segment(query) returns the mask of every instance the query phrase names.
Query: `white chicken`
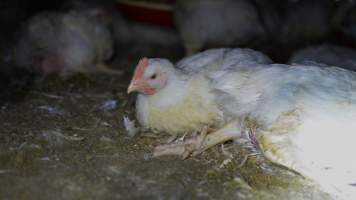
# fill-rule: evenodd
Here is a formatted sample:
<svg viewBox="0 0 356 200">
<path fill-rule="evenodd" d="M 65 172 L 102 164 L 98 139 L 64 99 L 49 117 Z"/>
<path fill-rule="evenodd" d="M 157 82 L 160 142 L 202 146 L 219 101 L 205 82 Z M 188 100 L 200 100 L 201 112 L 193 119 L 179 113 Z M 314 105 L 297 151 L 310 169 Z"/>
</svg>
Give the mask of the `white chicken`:
<svg viewBox="0 0 356 200">
<path fill-rule="evenodd" d="M 264 155 L 272 161 L 281 164 L 297 171 L 306 177 L 311 178 L 336 199 L 356 199 L 356 160 L 353 155 L 356 150 L 356 123 L 356 73 L 336 67 L 324 68 L 304 65 L 294 66 L 275 64 L 268 64 L 270 60 L 257 52 L 241 49 L 217 49 L 201 53 L 179 62 L 176 67 L 166 59 L 151 59 L 143 58 L 139 63 L 127 92 L 138 91 L 136 110 L 138 119 L 142 126 L 174 134 L 176 133 L 203 130 L 200 136 L 193 138 L 182 143 L 165 145 L 155 148 L 156 156 L 171 154 L 185 155 L 202 151 L 217 144 L 231 139 L 243 137 L 246 130 L 257 126 L 256 136 Z M 206 134 L 206 125 L 217 127 L 215 131 Z"/>
<path fill-rule="evenodd" d="M 65 77 L 78 72 L 95 72 L 100 71 L 121 74 L 120 71 L 111 70 L 104 65 L 104 62 L 110 59 L 113 54 L 113 39 L 108 27 L 97 18 L 96 14 L 89 11 L 73 11 L 64 12 L 41 12 L 30 18 L 24 27 L 20 38 L 15 46 L 14 55 L 14 60 L 17 66 L 29 69 L 35 73 L 44 76 L 55 74 Z"/>
<path fill-rule="evenodd" d="M 193 0 L 189 1 L 183 0 L 178 0 L 174 10 L 176 24 L 184 45 L 187 54 L 190 55 L 203 49 L 223 47 L 259 46 L 264 42 L 269 39 L 270 35 L 276 29 L 279 21 L 272 3 L 263 3 L 263 1 L 241 0 Z"/>
</svg>

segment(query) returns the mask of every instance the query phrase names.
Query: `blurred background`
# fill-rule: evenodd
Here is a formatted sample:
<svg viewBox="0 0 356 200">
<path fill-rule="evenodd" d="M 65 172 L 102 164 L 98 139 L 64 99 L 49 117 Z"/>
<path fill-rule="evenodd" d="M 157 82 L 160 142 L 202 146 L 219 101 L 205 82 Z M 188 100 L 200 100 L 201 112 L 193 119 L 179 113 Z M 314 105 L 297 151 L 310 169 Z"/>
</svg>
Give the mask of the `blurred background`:
<svg viewBox="0 0 356 200">
<path fill-rule="evenodd" d="M 176 159 L 167 159 L 148 161 L 145 156 L 153 147 L 164 141 L 163 137 L 134 137 L 127 134 L 122 118 L 128 116 L 134 119 L 134 97 L 126 95 L 126 88 L 136 64 L 141 57 L 163 57 L 175 62 L 186 56 L 211 48 L 229 47 L 250 48 L 261 51 L 277 63 L 310 63 L 322 66 L 337 66 L 356 71 L 356 2 L 352 0 L 74 0 L 34 0 L 30 1 L 16 0 L 1 0 L 0 8 L 0 199 L 200 199 L 272 199 L 277 195 L 283 196 L 285 189 L 291 185 L 293 190 L 301 191 L 301 199 L 316 199 L 310 188 L 299 185 L 292 181 L 298 176 L 265 160 L 249 161 L 243 169 L 239 164 L 246 158 L 230 145 L 231 152 L 220 151 L 220 147 L 212 148 L 214 153 L 184 162 Z"/>
<path fill-rule="evenodd" d="M 95 73 L 113 69 L 121 73 L 133 71 L 134 65 L 130 60 L 137 60 L 141 57 L 164 57 L 176 61 L 183 57 L 209 48 L 230 47 L 250 48 L 264 52 L 276 62 L 281 63 L 294 62 L 304 60 L 306 47 L 309 55 L 314 54 L 309 60 L 317 60 L 322 63 L 343 65 L 342 61 L 348 60 L 346 65 L 354 66 L 354 49 L 356 41 L 356 6 L 354 0 L 272 0 L 268 1 L 260 0 L 194 0 L 190 1 L 178 0 L 110 0 L 43 1 L 37 0 L 24 2 L 19 0 L 5 1 L 0 2 L 0 23 L 2 27 L 0 43 L 2 82 L 6 83 L 19 77 L 20 82 L 30 79 L 25 76 L 30 74 L 41 78 L 54 75 L 64 77 L 79 73 Z M 333 55 L 334 59 L 319 58 L 326 54 Z M 344 58 L 335 61 L 340 55 Z"/>
</svg>

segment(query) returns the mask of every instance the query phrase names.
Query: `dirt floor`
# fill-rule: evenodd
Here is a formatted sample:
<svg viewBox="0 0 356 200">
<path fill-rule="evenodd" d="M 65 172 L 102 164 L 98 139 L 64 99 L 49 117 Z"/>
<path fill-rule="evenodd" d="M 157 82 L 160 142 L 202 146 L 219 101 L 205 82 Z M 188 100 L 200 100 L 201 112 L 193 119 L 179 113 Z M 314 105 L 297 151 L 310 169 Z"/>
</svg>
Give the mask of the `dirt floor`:
<svg viewBox="0 0 356 200">
<path fill-rule="evenodd" d="M 133 119 L 135 96 L 126 95 L 129 74 L 126 78 L 107 75 L 78 75 L 66 80 L 55 78 L 38 81 L 26 90 L 13 90 L 9 88 L 2 91 L 0 109 L 0 199 L 119 199 L 286 199 L 323 199 L 327 197 L 308 184 L 304 179 L 294 172 L 269 162 L 261 155 L 252 154 L 249 150 L 233 143 L 217 146 L 195 157 L 184 160 L 178 157 L 149 158 L 153 147 L 165 142 L 169 136 L 163 133 L 140 133 L 133 137 L 129 136 L 123 125 L 123 117 L 128 116 Z"/>
</svg>

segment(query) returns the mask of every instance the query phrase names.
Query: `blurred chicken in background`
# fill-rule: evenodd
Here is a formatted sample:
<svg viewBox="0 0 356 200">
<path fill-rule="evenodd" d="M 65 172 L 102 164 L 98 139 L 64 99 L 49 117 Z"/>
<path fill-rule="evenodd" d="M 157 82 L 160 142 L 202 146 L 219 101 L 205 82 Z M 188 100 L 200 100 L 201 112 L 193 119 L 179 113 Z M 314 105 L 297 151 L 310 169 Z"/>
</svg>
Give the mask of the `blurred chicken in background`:
<svg viewBox="0 0 356 200">
<path fill-rule="evenodd" d="M 73 10 L 66 12 L 42 12 L 30 18 L 26 24 L 15 48 L 14 54 L 15 62 L 18 66 L 26 68 L 35 73 L 44 76 L 55 74 L 62 76 L 67 76 L 77 72 L 111 71 L 103 65 L 105 61 L 109 60 L 113 54 L 113 41 L 112 36 L 107 26 L 99 21 L 97 17 L 97 13 L 83 12 Z"/>
<path fill-rule="evenodd" d="M 223 47 L 247 47 L 257 49 L 270 54 L 278 60 L 285 60 L 291 52 L 298 48 L 317 43 L 322 42 L 330 38 L 332 33 L 331 20 L 333 9 L 334 1 L 330 0 L 275 0 L 271 1 L 255 0 L 250 1 L 244 0 L 224 0 L 220 1 L 212 0 L 196 0 L 190 1 L 178 0 L 175 7 L 175 21 L 187 54 L 191 54 L 198 51 L 210 48 Z"/>
<path fill-rule="evenodd" d="M 297 63 L 298 64 L 303 64 L 318 65 L 323 64 L 327 66 L 335 66 L 355 71 L 356 69 L 356 52 L 354 49 L 347 47 L 329 44 L 310 46 L 306 48 L 299 50 L 294 53 L 290 59 L 289 63 L 293 64 Z"/>
<path fill-rule="evenodd" d="M 115 55 L 120 54 L 120 51 L 126 50 L 128 43 L 132 42 L 132 38 L 127 20 L 120 12 L 116 5 L 114 1 L 104 0 L 105 1 L 95 0 L 66 0 L 61 6 L 62 9 L 67 10 L 75 10 L 79 12 L 86 12 L 95 15 L 99 22 L 103 24 L 108 28 L 112 35 L 114 42 L 115 52 L 114 50 Z"/>
<path fill-rule="evenodd" d="M 223 0 L 219 1 L 215 0 L 194 0 L 192 1 L 178 0 L 175 9 L 175 18 L 177 27 L 187 54 L 191 54 L 198 51 L 209 48 L 222 47 L 230 47 L 237 46 L 242 47 L 246 46 L 253 47 L 258 47 L 262 43 L 268 39 L 278 23 L 278 18 L 274 17 L 276 12 L 273 8 L 272 4 L 268 4 L 261 1 L 235 0 Z M 269 6 L 260 7 L 263 4 Z"/>
<path fill-rule="evenodd" d="M 115 3 L 115 1 L 109 1 L 91 0 L 87 1 L 83 0 L 77 0 L 73 1 L 67 0 L 62 6 L 63 9 L 89 12 L 96 15 L 100 22 L 106 25 L 111 33 L 114 45 L 114 51 L 113 60 L 114 66 L 120 65 L 131 57 L 135 57 L 135 61 L 139 57 L 146 55 L 168 57 L 174 59 L 181 58 L 183 49 L 181 46 L 177 31 L 172 27 L 166 27 L 134 20 L 127 16 Z"/>
</svg>

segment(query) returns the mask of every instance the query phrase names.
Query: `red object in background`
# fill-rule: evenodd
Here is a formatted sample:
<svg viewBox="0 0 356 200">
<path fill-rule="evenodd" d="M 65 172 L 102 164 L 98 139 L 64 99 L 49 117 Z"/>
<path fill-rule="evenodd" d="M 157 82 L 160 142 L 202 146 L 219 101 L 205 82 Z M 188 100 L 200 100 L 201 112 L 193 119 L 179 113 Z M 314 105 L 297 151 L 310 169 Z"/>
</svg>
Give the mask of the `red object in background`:
<svg viewBox="0 0 356 200">
<path fill-rule="evenodd" d="M 154 3 L 135 1 L 122 0 L 118 0 L 118 5 L 121 12 L 129 18 L 137 21 L 149 23 L 157 25 L 172 27 L 174 26 L 173 11 L 173 5 L 174 1 L 172 1 L 172 4 L 164 4 Z"/>
</svg>

